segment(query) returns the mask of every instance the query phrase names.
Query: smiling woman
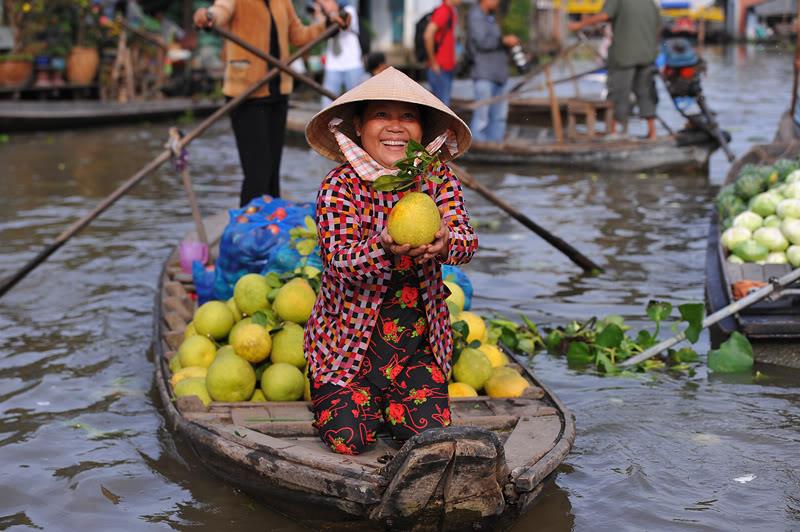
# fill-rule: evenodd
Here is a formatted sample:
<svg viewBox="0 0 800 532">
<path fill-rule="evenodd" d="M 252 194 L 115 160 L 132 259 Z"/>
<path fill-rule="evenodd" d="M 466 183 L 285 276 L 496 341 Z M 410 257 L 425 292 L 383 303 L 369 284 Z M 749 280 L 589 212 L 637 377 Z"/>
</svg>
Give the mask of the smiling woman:
<svg viewBox="0 0 800 532">
<path fill-rule="evenodd" d="M 310 145 L 320 153 L 343 163 L 325 176 L 317 200 L 317 224 L 323 264 L 321 291 L 306 328 L 305 352 L 308 359 L 315 424 L 323 441 L 336 453 L 359 454 L 376 442 L 376 433 L 384 423 L 392 437 L 403 441 L 426 429 L 451 425 L 446 375 L 450 368 L 453 343 L 440 264 L 468 263 L 477 247 L 477 239 L 469 223 L 459 183 L 445 162 L 467 149 L 471 136 L 468 127 L 437 98 L 405 75 L 391 67 L 340 97 L 311 120 L 305 132 Z M 422 149 L 414 183 L 416 191 L 402 192 L 377 187 L 377 178 L 398 173 L 409 153 Z M 427 237 L 402 245 L 394 241 L 386 226 L 393 209 L 413 210 L 421 204 L 428 208 L 425 216 L 415 213 L 406 222 L 415 237 L 424 229 Z"/>
</svg>

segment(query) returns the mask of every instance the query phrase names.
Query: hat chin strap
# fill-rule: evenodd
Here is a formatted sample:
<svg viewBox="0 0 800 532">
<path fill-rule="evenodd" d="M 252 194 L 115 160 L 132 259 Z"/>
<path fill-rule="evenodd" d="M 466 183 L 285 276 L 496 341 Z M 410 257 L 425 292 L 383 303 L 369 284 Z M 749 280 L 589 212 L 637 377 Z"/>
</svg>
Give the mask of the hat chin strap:
<svg viewBox="0 0 800 532">
<path fill-rule="evenodd" d="M 334 117 L 328 124 L 328 128 L 333 134 L 344 157 L 351 165 L 362 180 L 372 182 L 385 175 L 396 175 L 399 170 L 386 168 L 379 163 L 362 148 L 346 135 L 339 130 L 339 126 L 344 122 L 340 117 Z M 447 150 L 451 159 L 457 155 L 458 147 L 457 138 L 453 130 L 449 129 L 431 141 L 426 147 L 427 153 L 435 153 L 443 147 Z"/>
</svg>

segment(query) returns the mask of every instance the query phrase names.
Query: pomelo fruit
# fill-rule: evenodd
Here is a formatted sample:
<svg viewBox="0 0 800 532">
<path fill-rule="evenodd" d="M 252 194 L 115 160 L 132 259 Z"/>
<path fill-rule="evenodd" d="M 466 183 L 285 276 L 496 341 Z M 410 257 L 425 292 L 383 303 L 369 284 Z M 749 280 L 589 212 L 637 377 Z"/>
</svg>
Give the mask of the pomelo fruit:
<svg viewBox="0 0 800 532">
<path fill-rule="evenodd" d="M 508 357 L 495 345 L 489 344 L 482 344 L 478 349 L 486 355 L 492 365 L 493 368 L 504 366 L 509 363 Z"/>
<path fill-rule="evenodd" d="M 179 347 L 178 354 L 182 368 L 187 368 L 193 366 L 208 367 L 214 359 L 216 352 L 216 348 L 213 342 L 204 336 L 197 335 L 184 340 Z"/>
<path fill-rule="evenodd" d="M 519 377 L 521 377 L 519 372 L 515 369 L 509 366 L 499 366 L 492 369 L 491 378 L 500 375 L 509 375 Z"/>
<path fill-rule="evenodd" d="M 217 350 L 217 356 L 218 356 L 223 353 L 228 353 L 235 354 L 235 351 L 233 347 L 229 344 L 221 347 Z"/>
<path fill-rule="evenodd" d="M 180 359 L 177 353 L 173 355 L 173 356 L 169 361 L 169 368 L 171 373 L 174 374 L 178 372 L 182 367 L 180 363 Z"/>
<path fill-rule="evenodd" d="M 316 300 L 316 295 L 314 291 L 306 280 L 301 278 L 294 278 L 279 289 L 278 293 L 273 304 L 273 308 L 282 320 L 301 324 L 306 322 L 310 316 Z"/>
<path fill-rule="evenodd" d="M 243 318 L 243 314 L 236 303 L 234 298 L 232 297 L 225 302 L 234 317 L 234 322 L 239 322 Z"/>
<path fill-rule="evenodd" d="M 487 395 L 491 397 L 517 397 L 521 396 L 525 389 L 529 387 L 530 383 L 520 375 L 501 372 L 490 377 L 486 382 L 484 386 Z"/>
<path fill-rule="evenodd" d="M 230 344 L 237 355 L 249 362 L 258 363 L 266 359 L 270 354 L 272 343 L 270 336 L 266 329 L 263 326 L 252 323 L 243 326 L 238 329 L 235 336 Z"/>
<path fill-rule="evenodd" d="M 303 395 L 305 384 L 305 380 L 301 371 L 296 367 L 290 364 L 284 363 L 276 363 L 267 368 L 264 372 L 261 379 L 261 388 L 266 398 L 270 401 L 295 401 L 300 399 Z"/>
<path fill-rule="evenodd" d="M 193 322 L 190 321 L 187 325 L 184 331 L 184 340 L 192 336 L 194 336 L 198 334 L 195 327 Z"/>
<path fill-rule="evenodd" d="M 190 378 L 205 378 L 207 374 L 207 368 L 198 366 L 191 366 L 180 370 L 171 377 L 170 382 L 173 388 L 180 382 L 185 379 Z"/>
<path fill-rule="evenodd" d="M 198 308 L 194 315 L 193 322 L 195 328 L 198 334 L 210 337 L 215 340 L 219 340 L 225 338 L 229 333 L 235 322 L 234 317 L 226 303 L 219 301 L 209 301 Z"/>
<path fill-rule="evenodd" d="M 483 343 L 486 339 L 487 331 L 485 323 L 481 317 L 474 313 L 469 311 L 463 311 L 456 316 L 456 321 L 465 321 L 469 328 L 469 334 L 467 339 L 467 343 L 477 340 Z"/>
<path fill-rule="evenodd" d="M 465 383 L 455 382 L 457 383 L 450 383 L 448 386 L 448 393 L 450 397 L 474 397 L 478 396 L 476 390 L 469 385 Z"/>
<path fill-rule="evenodd" d="M 419 192 L 409 192 L 395 204 L 390 213 L 387 222 L 387 229 L 389 234 L 398 245 L 410 244 L 413 248 L 432 243 L 441 224 L 441 216 L 434 200 L 427 194 Z"/>
<path fill-rule="evenodd" d="M 281 330 L 274 334 L 271 355 L 271 359 L 273 363 L 285 362 L 302 369 L 306 366 L 306 359 L 304 353 L 303 339 L 304 333 L 304 328 L 294 322 L 285 322 Z"/>
<path fill-rule="evenodd" d="M 465 383 L 471 386 L 474 390 L 479 390 L 483 388 L 484 384 L 490 377 L 492 373 L 492 368 L 491 363 L 484 353 L 476 349 L 470 348 L 465 348 L 461 353 L 457 362 L 453 367 L 453 376 L 455 381 Z"/>
<path fill-rule="evenodd" d="M 271 360 L 268 359 L 259 365 L 255 368 L 255 374 L 258 382 L 260 382 L 261 376 L 262 376 L 264 371 L 272 364 Z"/>
<path fill-rule="evenodd" d="M 265 396 L 264 396 L 263 392 L 260 388 L 256 388 L 253 394 L 249 400 L 251 402 L 265 402 L 267 401 Z"/>
<path fill-rule="evenodd" d="M 251 316 L 260 310 L 265 310 L 269 308 L 269 304 L 267 300 L 267 295 L 270 289 L 265 277 L 259 274 L 253 273 L 245 275 L 238 280 L 234 287 L 234 300 L 239 310 L 243 313 Z"/>
<path fill-rule="evenodd" d="M 465 303 L 465 295 L 462 288 L 458 284 L 453 281 L 445 281 L 444 283 L 451 292 L 450 296 L 447 297 L 446 302 L 451 303 L 457 308 L 459 312 L 463 311 Z"/>
<path fill-rule="evenodd" d="M 204 405 L 207 406 L 213 401 L 206 387 L 205 378 L 203 377 L 195 377 L 193 378 L 188 378 L 181 381 L 175 386 L 174 393 L 176 397 L 193 396 L 191 395 L 197 396 Z"/>
<path fill-rule="evenodd" d="M 234 325 L 230 332 L 228 336 L 228 341 L 229 345 L 233 343 L 239 330 L 243 327 L 247 325 L 252 323 L 252 318 L 246 317 L 241 320 Z"/>
<path fill-rule="evenodd" d="M 225 353 L 217 357 L 208 369 L 206 380 L 206 386 L 211 397 L 216 401 L 231 402 L 246 401 L 251 398 L 255 389 L 256 381 L 255 373 L 250 363 L 235 354 Z"/>
</svg>

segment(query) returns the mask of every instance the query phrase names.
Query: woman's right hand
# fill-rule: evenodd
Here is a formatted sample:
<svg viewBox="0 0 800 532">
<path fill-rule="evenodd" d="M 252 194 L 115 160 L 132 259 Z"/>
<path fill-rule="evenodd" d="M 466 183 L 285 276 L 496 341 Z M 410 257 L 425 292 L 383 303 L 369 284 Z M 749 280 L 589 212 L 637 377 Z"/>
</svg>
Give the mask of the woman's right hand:
<svg viewBox="0 0 800 532">
<path fill-rule="evenodd" d="M 381 243 L 385 250 L 395 255 L 407 255 L 413 258 L 415 258 L 427 252 L 428 246 L 425 245 L 414 248 L 409 244 L 400 245 L 394 242 L 386 227 L 381 231 L 380 239 Z"/>
<path fill-rule="evenodd" d="M 213 25 L 213 19 L 208 9 L 206 8 L 200 8 L 195 11 L 193 18 L 193 23 L 199 28 L 211 28 Z"/>
</svg>

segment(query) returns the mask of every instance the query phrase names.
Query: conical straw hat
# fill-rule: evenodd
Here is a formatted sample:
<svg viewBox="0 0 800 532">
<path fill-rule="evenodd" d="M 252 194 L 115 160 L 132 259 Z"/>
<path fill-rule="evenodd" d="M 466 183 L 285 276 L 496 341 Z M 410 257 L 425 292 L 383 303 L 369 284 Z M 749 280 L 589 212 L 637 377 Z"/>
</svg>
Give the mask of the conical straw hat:
<svg viewBox="0 0 800 532">
<path fill-rule="evenodd" d="M 358 102 L 384 100 L 414 103 L 420 105 L 423 113 L 423 135 L 422 144 L 426 145 L 449 128 L 456 134 L 459 155 L 465 152 L 471 144 L 471 133 L 467 125 L 447 106 L 422 86 L 395 68 L 390 67 L 379 74 L 365 81 L 336 99 L 330 106 L 317 113 L 307 124 L 305 133 L 308 144 L 321 155 L 340 162 L 346 161 L 328 124 L 334 118 L 341 118 L 343 121 L 338 130 L 358 143 L 352 118 Z M 445 149 L 441 157 L 444 161 L 450 158 Z"/>
</svg>

